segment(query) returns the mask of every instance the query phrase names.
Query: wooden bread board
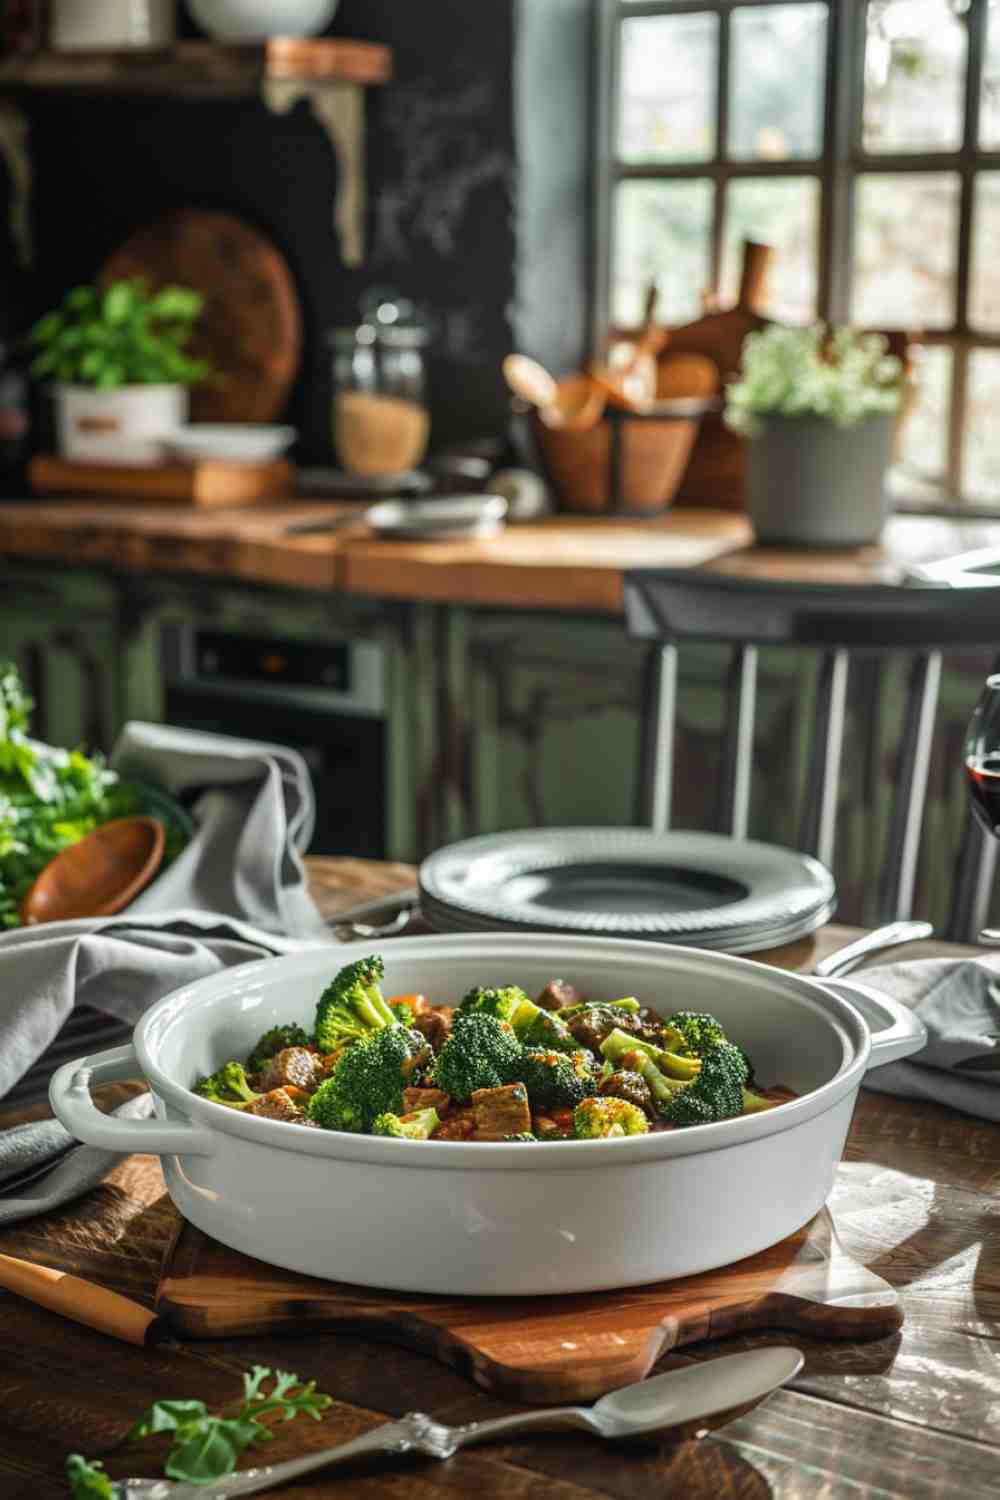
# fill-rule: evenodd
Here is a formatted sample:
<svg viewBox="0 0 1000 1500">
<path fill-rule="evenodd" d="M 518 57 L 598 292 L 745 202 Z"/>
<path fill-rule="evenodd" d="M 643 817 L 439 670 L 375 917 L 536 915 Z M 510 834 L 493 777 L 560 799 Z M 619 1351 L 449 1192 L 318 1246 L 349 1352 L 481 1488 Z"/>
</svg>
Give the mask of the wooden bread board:
<svg viewBox="0 0 1000 1500">
<path fill-rule="evenodd" d="M 169 463 L 148 466 L 80 463 L 49 455 L 36 455 L 29 464 L 29 481 L 37 493 L 68 496 L 96 495 L 105 500 L 137 500 L 181 503 L 202 507 L 230 507 L 283 497 L 293 490 L 294 468 L 285 458 L 261 464 L 202 461 L 189 464 Z"/>
<path fill-rule="evenodd" d="M 643 1378 L 662 1355 L 681 1345 L 762 1328 L 782 1328 L 835 1339 L 861 1339 L 893 1333 L 903 1322 L 899 1299 L 889 1284 L 844 1254 L 826 1210 L 808 1226 L 767 1251 L 729 1267 L 673 1281 L 619 1291 L 540 1298 L 462 1298 L 387 1292 L 313 1278 L 272 1267 L 222 1245 L 185 1223 L 165 1263 L 157 1295 L 157 1310 L 178 1337 L 196 1339 L 347 1328 L 422 1351 L 459 1370 L 481 1387 L 507 1399 L 544 1403 L 589 1399 Z"/>
</svg>

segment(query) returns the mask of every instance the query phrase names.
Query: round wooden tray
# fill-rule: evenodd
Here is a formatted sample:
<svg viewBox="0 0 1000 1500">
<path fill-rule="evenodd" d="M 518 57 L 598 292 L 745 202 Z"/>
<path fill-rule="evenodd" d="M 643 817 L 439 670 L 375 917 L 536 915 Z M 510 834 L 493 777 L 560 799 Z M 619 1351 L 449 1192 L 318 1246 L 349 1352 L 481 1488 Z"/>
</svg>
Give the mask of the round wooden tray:
<svg viewBox="0 0 1000 1500">
<path fill-rule="evenodd" d="M 282 254 L 261 233 L 234 216 L 222 212 L 183 209 L 139 230 L 111 255 L 98 277 L 102 285 L 141 275 L 151 291 L 171 282 L 194 288 L 205 296 L 205 310 L 190 349 L 198 356 L 211 360 L 219 380 L 191 391 L 192 416 L 194 420 L 271 422 L 281 412 L 298 371 L 301 345 L 301 314 L 294 282 Z"/>
</svg>

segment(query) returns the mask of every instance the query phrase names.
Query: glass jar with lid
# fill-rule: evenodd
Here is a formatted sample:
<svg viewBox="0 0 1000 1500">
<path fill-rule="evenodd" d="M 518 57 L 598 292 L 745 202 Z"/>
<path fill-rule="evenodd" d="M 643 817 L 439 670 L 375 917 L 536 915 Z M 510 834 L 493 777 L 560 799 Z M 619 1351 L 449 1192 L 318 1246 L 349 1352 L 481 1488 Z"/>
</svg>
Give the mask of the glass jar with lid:
<svg viewBox="0 0 1000 1500">
<path fill-rule="evenodd" d="M 430 332 L 413 305 L 390 290 L 375 288 L 361 299 L 362 322 L 354 327 L 333 329 L 329 335 L 333 358 L 333 392 L 332 415 L 333 441 L 339 464 L 346 472 L 366 477 L 397 474 L 417 468 L 425 456 L 431 426 L 426 394 L 425 350 Z"/>
</svg>

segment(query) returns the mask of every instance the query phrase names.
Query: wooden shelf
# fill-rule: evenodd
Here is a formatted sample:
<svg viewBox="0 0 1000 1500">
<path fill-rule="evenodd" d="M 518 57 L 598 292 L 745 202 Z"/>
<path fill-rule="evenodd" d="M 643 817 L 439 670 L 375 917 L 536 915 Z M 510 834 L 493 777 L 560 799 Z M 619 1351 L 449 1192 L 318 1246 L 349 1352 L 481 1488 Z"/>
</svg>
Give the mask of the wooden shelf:
<svg viewBox="0 0 1000 1500">
<path fill-rule="evenodd" d="M 183 96 L 249 96 L 259 93 L 263 85 L 277 81 L 308 84 L 341 83 L 376 85 L 390 81 L 394 59 L 390 47 L 368 42 L 326 38 L 306 39 L 276 37 L 263 43 L 242 45 L 205 41 L 182 41 L 167 49 L 96 52 L 42 52 L 26 57 L 0 57 L 0 90 L 17 92 L 58 91 L 108 94 L 159 94 Z"/>
</svg>

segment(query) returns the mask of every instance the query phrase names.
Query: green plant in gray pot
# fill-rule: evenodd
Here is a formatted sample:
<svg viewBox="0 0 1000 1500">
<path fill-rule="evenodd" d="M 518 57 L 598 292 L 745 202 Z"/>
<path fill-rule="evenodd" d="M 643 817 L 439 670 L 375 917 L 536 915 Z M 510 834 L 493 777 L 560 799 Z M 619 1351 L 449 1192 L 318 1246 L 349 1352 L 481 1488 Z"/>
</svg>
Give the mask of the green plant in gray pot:
<svg viewBox="0 0 1000 1500">
<path fill-rule="evenodd" d="M 725 420 L 730 429 L 748 438 L 748 510 L 759 542 L 822 546 L 855 546 L 878 540 L 888 512 L 884 477 L 890 460 L 895 420 L 902 398 L 904 375 L 901 361 L 888 353 L 885 337 L 841 327 L 828 333 L 822 326 L 795 328 L 774 325 L 745 339 L 740 376 L 727 388 Z"/>
<path fill-rule="evenodd" d="M 160 457 L 160 441 L 187 420 L 188 387 L 206 380 L 212 373 L 208 362 L 192 356 L 187 347 L 203 310 L 203 297 L 192 289 L 170 285 L 150 294 L 140 277 L 115 283 L 105 289 L 87 285 L 71 289 L 60 306 L 46 314 L 30 331 L 35 353 L 31 368 L 34 377 L 53 382 L 58 443 L 62 456 L 85 462 L 152 463 Z"/>
</svg>

